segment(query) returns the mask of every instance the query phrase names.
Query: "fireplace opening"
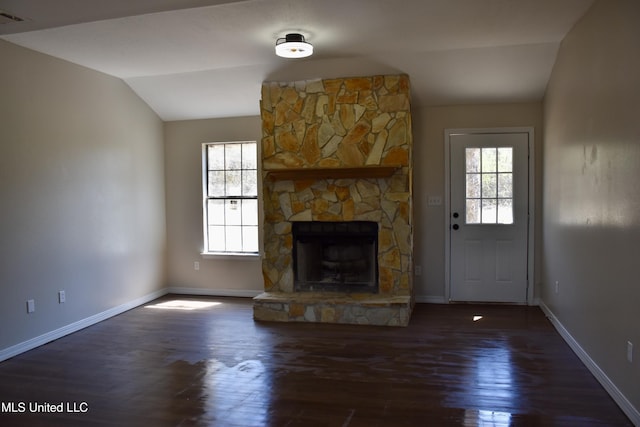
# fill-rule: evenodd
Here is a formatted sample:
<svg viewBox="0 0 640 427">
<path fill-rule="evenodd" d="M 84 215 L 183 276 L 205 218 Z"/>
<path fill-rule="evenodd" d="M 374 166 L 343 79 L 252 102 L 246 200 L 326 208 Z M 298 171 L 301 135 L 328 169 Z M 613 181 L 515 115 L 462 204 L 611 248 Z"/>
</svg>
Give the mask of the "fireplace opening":
<svg viewBox="0 0 640 427">
<path fill-rule="evenodd" d="M 378 264 L 377 260 L 378 244 L 378 223 L 366 221 L 332 222 L 310 221 L 312 222 L 292 222 L 294 286 L 296 291 L 326 291 L 378 293 Z"/>
</svg>

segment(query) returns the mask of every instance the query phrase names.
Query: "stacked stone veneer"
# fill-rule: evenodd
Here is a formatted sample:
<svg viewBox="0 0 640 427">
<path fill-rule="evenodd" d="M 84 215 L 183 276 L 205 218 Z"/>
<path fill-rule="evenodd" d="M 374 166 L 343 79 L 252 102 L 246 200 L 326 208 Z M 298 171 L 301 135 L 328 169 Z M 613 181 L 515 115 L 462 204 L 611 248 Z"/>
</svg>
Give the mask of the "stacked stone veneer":
<svg viewBox="0 0 640 427">
<path fill-rule="evenodd" d="M 261 105 L 262 127 L 262 170 L 264 217 L 264 243 L 263 272 L 265 293 L 255 298 L 254 317 L 259 320 L 306 321 L 407 325 L 412 305 L 412 214 L 411 173 L 412 139 L 408 75 L 388 75 L 383 76 L 263 84 Z M 378 249 L 379 294 L 375 295 L 353 295 L 329 293 L 294 293 L 292 221 L 374 221 L 379 224 Z M 309 179 L 302 172 L 297 180 L 271 180 L 268 171 L 290 168 L 367 168 L 372 166 L 398 166 L 392 176 L 381 178 L 355 177 Z"/>
</svg>

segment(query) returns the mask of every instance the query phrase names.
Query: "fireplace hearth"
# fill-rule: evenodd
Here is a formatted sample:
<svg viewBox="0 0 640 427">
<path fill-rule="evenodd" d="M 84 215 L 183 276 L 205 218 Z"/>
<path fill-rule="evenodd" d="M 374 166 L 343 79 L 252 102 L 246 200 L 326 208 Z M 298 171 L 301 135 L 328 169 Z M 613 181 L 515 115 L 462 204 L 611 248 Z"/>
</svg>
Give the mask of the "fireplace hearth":
<svg viewBox="0 0 640 427">
<path fill-rule="evenodd" d="M 377 258 L 377 246 L 378 226 L 376 222 L 361 221 L 333 222 L 310 221 L 292 223 L 293 249 L 294 290 L 298 292 L 305 291 L 364 292 L 377 293 L 378 289 L 377 273 L 378 269 Z"/>
</svg>

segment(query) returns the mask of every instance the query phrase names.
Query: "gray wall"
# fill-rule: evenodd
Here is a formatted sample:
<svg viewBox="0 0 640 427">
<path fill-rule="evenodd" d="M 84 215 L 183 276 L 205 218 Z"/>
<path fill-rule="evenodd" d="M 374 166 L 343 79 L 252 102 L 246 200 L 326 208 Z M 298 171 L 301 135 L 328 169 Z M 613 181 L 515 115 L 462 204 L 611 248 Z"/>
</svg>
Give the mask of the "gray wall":
<svg viewBox="0 0 640 427">
<path fill-rule="evenodd" d="M 208 142 L 241 141 L 256 141 L 260 146 L 261 132 L 261 121 L 259 116 L 248 117 L 179 121 L 165 123 L 166 193 L 166 204 L 168 247 L 168 285 L 173 292 L 180 292 L 240 296 L 255 296 L 263 291 L 262 267 L 259 257 L 202 257 L 203 247 L 202 172 L 202 144 Z M 199 262 L 200 270 L 194 270 L 194 262 Z"/>
<path fill-rule="evenodd" d="M 258 116 L 248 117 L 169 122 L 165 124 L 165 144 L 167 203 L 167 227 L 169 247 L 168 266 L 168 282 L 172 290 L 189 291 L 205 294 L 251 295 L 263 291 L 263 281 L 259 260 L 209 259 L 201 256 L 203 242 L 202 235 L 201 143 L 216 141 L 255 140 L 259 142 L 261 137 L 261 122 Z M 416 109 L 412 110 L 414 139 L 414 199 L 416 228 L 414 237 L 416 264 L 423 266 L 423 275 L 415 278 L 415 291 L 419 301 L 444 302 L 444 207 L 427 207 L 427 195 L 444 196 L 444 129 L 467 127 L 534 127 L 536 134 L 537 159 L 541 159 L 542 109 L 541 103 L 494 105 L 470 105 Z M 200 262 L 200 271 L 194 269 L 194 261 Z M 537 185 L 538 192 L 542 185 Z"/>
<path fill-rule="evenodd" d="M 597 1 L 563 41 L 546 93 L 544 107 L 544 206 L 543 252 L 544 256 L 543 300 L 576 341 L 636 408 L 640 408 L 640 290 L 637 271 L 640 240 L 640 63 L 640 3 L 636 0 Z M 626 361 L 626 341 L 632 341 L 636 347 L 634 363 Z M 559 293 L 555 292 L 555 281 L 559 281 Z"/>
<path fill-rule="evenodd" d="M 162 121 L 120 80 L 0 40 L 2 94 L 0 98 L 0 345 L 0 351 L 162 289 L 164 284 L 165 222 Z M 26 304 L 27 299 L 36 299 L 36 312 L 27 315 Z M 57 291 L 66 290 L 67 303 L 58 305 Z"/>
<path fill-rule="evenodd" d="M 427 206 L 427 196 L 441 196 L 444 202 L 445 169 L 444 140 L 444 129 L 458 128 L 533 127 L 535 140 L 536 210 L 536 255 L 535 277 L 539 277 L 540 265 L 540 232 L 541 228 L 539 210 L 541 203 L 541 164 L 542 104 L 538 102 L 532 103 L 446 106 L 424 108 L 413 112 L 414 138 L 414 182 L 415 230 L 414 235 L 415 255 L 415 264 L 422 266 L 422 277 L 415 277 L 415 287 L 418 301 L 444 302 L 445 290 L 445 256 L 444 249 L 445 243 L 444 206 Z M 535 287 L 535 296 L 539 293 L 538 287 Z"/>
</svg>

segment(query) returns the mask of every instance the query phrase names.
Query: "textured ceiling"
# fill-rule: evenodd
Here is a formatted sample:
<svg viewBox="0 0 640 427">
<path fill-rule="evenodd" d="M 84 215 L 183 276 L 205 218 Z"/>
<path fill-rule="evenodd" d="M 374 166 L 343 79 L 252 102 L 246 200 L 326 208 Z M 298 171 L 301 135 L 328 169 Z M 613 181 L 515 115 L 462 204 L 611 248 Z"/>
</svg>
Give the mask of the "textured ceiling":
<svg viewBox="0 0 640 427">
<path fill-rule="evenodd" d="M 255 0 L 248 1 L 152 0 L 0 0 L 0 10 L 25 18 L 25 22 L 0 24 L 0 33 L 5 40 L 121 78 L 165 120 L 258 115 L 261 83 L 266 80 L 294 80 L 407 72 L 412 82 L 412 101 L 415 106 L 495 102 L 522 102 L 542 99 L 561 40 L 594 1 L 590 0 Z M 275 40 L 288 32 L 301 32 L 314 46 L 315 56 L 301 60 L 281 59 L 274 55 Z"/>
</svg>

